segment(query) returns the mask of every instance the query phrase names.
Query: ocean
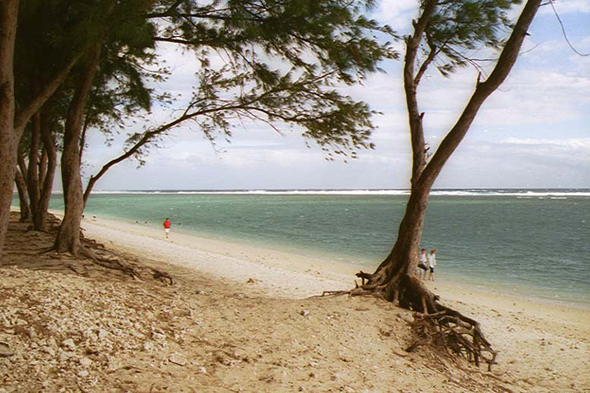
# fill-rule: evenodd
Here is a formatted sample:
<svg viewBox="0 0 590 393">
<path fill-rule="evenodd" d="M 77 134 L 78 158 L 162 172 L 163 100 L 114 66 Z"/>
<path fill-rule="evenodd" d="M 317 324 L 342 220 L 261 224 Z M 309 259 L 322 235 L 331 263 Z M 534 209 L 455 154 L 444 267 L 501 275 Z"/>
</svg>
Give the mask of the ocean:
<svg viewBox="0 0 590 393">
<path fill-rule="evenodd" d="M 479 289 L 558 303 L 590 307 L 590 190 L 436 190 L 431 194 L 421 246 L 427 249 L 438 249 L 436 279 L 474 287 Z M 141 191 L 97 192 L 89 199 L 85 214 L 159 227 L 164 218 L 170 217 L 174 231 L 183 231 L 212 238 L 244 241 L 271 248 L 326 258 L 339 263 L 353 265 L 365 271 L 373 271 L 392 248 L 408 196 L 405 190 L 337 190 L 231 191 Z M 51 209 L 63 209 L 61 194 L 52 199 Z"/>
</svg>

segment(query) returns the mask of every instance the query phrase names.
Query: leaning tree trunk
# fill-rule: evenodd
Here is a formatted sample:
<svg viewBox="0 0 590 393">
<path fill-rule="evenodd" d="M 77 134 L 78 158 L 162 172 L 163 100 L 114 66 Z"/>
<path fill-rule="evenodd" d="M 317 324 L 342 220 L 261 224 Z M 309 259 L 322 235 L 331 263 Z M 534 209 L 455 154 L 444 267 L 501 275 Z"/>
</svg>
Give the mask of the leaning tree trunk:
<svg viewBox="0 0 590 393">
<path fill-rule="evenodd" d="M 34 217 L 34 226 L 36 230 L 48 232 L 48 222 L 47 222 L 49 203 L 51 197 L 57 164 L 57 153 L 54 139 L 52 137 L 47 114 L 43 112 L 42 115 L 42 127 L 41 131 L 43 143 L 44 153 L 47 163 L 42 171 L 42 175 L 40 175 L 41 191 L 36 214 Z"/>
<path fill-rule="evenodd" d="M 27 187 L 26 182 L 20 170 L 16 169 L 15 181 L 17 188 L 19 198 L 20 220 L 21 222 L 25 222 L 31 219 L 32 217 L 27 196 Z"/>
<path fill-rule="evenodd" d="M 80 171 L 80 140 L 87 97 L 91 89 L 93 80 L 99 64 L 101 49 L 101 42 L 95 45 L 87 62 L 83 68 L 83 72 L 67 114 L 64 137 L 64 144 L 61 161 L 62 178 L 65 207 L 65 212 L 55 243 L 56 252 L 69 252 L 77 256 L 80 249 L 80 228 L 84 205 L 82 181 Z"/>
<path fill-rule="evenodd" d="M 419 311 L 423 311 L 422 297 L 417 298 L 419 302 L 415 302 L 414 296 L 405 286 L 414 282 L 412 278 L 417 265 L 417 256 L 428 200 L 429 188 L 413 189 L 410 196 L 403 219 L 399 227 L 397 240 L 390 253 L 372 275 L 363 275 L 369 280 L 363 287 L 379 293 L 386 299 L 390 301 L 397 300 L 403 306 Z"/>
<path fill-rule="evenodd" d="M 27 173 L 27 186 L 31 209 L 33 216 L 37 216 L 37 210 L 40 197 L 39 176 L 39 155 L 41 132 L 41 128 L 40 113 L 38 112 L 32 117 L 31 137 L 29 149 Z"/>
</svg>

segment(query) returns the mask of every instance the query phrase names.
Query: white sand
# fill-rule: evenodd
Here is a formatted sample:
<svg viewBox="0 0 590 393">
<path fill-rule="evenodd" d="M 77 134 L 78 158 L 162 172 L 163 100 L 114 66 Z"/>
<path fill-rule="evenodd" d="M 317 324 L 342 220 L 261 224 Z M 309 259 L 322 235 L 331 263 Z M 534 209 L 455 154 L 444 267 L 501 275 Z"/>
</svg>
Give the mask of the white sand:
<svg viewBox="0 0 590 393">
<path fill-rule="evenodd" d="M 239 283 L 243 283 L 250 278 L 256 280 L 258 288 L 271 296 L 298 298 L 321 294 L 323 291 L 352 289 L 354 286 L 355 273 L 367 267 L 360 266 L 356 267 L 334 262 L 303 253 L 299 254 L 264 248 L 243 242 L 211 239 L 181 232 L 174 227 L 169 239 L 165 239 L 163 230 L 149 225 L 125 223 L 100 217 L 95 219 L 87 218 L 82 222 L 86 236 L 115 246 L 119 249 L 141 256 L 187 267 L 191 267 L 203 273 Z M 444 300 L 461 302 L 474 306 L 492 307 L 499 311 L 530 313 L 531 316 L 555 319 L 557 313 L 561 319 L 590 326 L 590 310 L 524 299 L 510 294 L 496 294 L 452 283 L 438 282 L 426 282 Z"/>
<path fill-rule="evenodd" d="M 315 258 L 304 254 L 295 254 L 257 247 L 243 243 L 222 241 L 179 232 L 173 229 L 169 239 L 165 239 L 164 231 L 140 224 L 124 224 L 120 222 L 101 218 L 84 220 L 83 225 L 86 236 L 134 254 L 153 259 L 165 260 L 169 263 L 192 268 L 204 273 L 239 283 L 243 283 L 250 278 L 256 281 L 258 288 L 272 296 L 299 298 L 320 294 L 326 290 L 349 289 L 354 286 L 353 280 L 355 269 Z"/>
<path fill-rule="evenodd" d="M 484 292 L 463 286 L 438 282 L 426 283 L 441 297 L 442 302 L 474 318 L 480 322 L 487 337 L 499 352 L 499 371 L 505 375 L 513 375 L 522 391 L 553 391 L 590 391 L 590 310 L 532 301 L 508 295 Z M 83 222 L 86 235 L 118 249 L 143 257 L 192 268 L 203 274 L 242 284 L 254 278 L 257 292 L 270 297 L 300 298 L 320 294 L 326 290 L 350 289 L 354 287 L 354 275 L 360 268 L 333 263 L 302 254 L 295 254 L 266 249 L 242 243 L 214 240 L 181 233 L 173 230 L 169 240 L 165 240 L 163 230 L 138 224 L 126 224 L 101 218 L 87 219 Z"/>
<path fill-rule="evenodd" d="M 483 292 L 461 285 L 442 282 L 426 283 L 442 298 L 442 302 L 479 321 L 486 336 L 499 353 L 493 375 L 477 368 L 465 369 L 458 374 L 451 368 L 441 368 L 436 358 L 429 358 L 428 352 L 409 356 L 402 353 L 407 326 L 396 316 L 408 313 L 376 299 L 339 297 L 330 299 L 289 300 L 320 294 L 325 290 L 351 289 L 354 284 L 354 273 L 361 267 L 347 266 L 301 254 L 283 252 L 236 242 L 221 241 L 180 233 L 174 227 L 169 240 L 164 239 L 164 229 L 98 218 L 83 221 L 86 236 L 103 243 L 110 249 L 129 254 L 150 265 L 160 266 L 184 285 L 160 288 L 154 302 L 176 299 L 174 305 L 164 307 L 177 313 L 162 315 L 162 330 L 172 326 L 178 331 L 194 332 L 193 346 L 175 342 L 176 336 L 170 336 L 169 348 L 158 353 L 160 363 L 155 365 L 151 351 L 116 354 L 134 367 L 148 367 L 148 371 L 130 371 L 126 381 L 148 389 L 157 381 L 165 386 L 170 383 L 168 372 L 177 373 L 176 366 L 166 360 L 175 350 L 193 361 L 175 381 L 189 384 L 203 365 L 217 370 L 214 375 L 200 374 L 201 386 L 210 386 L 205 391 L 215 391 L 220 381 L 245 387 L 246 391 L 294 391 L 298 385 L 308 391 L 334 391 L 353 386 L 352 391 L 413 391 L 430 392 L 449 391 L 451 381 L 460 381 L 451 391 L 552 392 L 590 392 L 590 310 L 536 302 L 508 295 Z M 202 352 L 203 343 L 242 348 L 254 361 L 243 362 L 239 365 L 221 366 L 215 348 Z M 109 281 L 47 275 L 47 285 L 61 288 L 66 282 L 88 290 L 114 284 Z M 32 273 L 14 271 L 15 281 L 9 291 L 21 290 L 28 293 Z M 137 289 L 131 282 L 119 285 L 116 296 L 127 296 L 130 304 Z M 78 299 L 77 291 L 70 291 L 71 300 L 92 306 L 92 299 Z M 192 285 L 196 276 L 206 291 L 204 295 Z M 8 362 L 7 367 L 16 375 L 19 365 Z M 117 373 L 112 375 L 112 383 L 117 384 L 123 376 Z M 15 335 L 5 335 L 5 339 L 20 345 Z M 12 312 L 16 306 L 27 307 L 17 302 L 5 312 Z M 304 306 L 310 314 L 306 317 L 301 313 Z M 154 284 L 136 283 L 141 288 Z M 30 255 L 25 253 L 20 258 L 29 259 Z M 260 389 L 263 380 L 268 389 Z M 423 369 L 416 369 L 417 361 Z"/>
</svg>

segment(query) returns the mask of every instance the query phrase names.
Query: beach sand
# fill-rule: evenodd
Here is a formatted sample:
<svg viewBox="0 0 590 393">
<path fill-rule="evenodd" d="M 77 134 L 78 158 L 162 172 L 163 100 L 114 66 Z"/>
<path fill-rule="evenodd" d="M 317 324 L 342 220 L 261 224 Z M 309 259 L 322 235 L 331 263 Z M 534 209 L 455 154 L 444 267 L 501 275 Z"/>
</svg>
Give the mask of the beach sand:
<svg viewBox="0 0 590 393">
<path fill-rule="evenodd" d="M 215 392 L 245 391 L 250 392 L 333 391 L 368 392 L 590 392 L 590 310 L 549 304 L 436 281 L 427 283 L 444 303 L 479 321 L 487 338 L 500 355 L 491 372 L 442 355 L 435 349 L 423 347 L 411 354 L 403 350 L 414 341 L 409 322 L 413 313 L 374 298 L 312 297 L 326 291 L 354 288 L 354 274 L 361 268 L 349 267 L 305 255 L 263 248 L 237 242 L 200 237 L 173 230 L 168 241 L 159 227 L 126 223 L 100 218 L 83 220 L 84 234 L 116 252 L 120 256 L 168 273 L 176 280 L 172 287 L 146 278 L 132 280 L 94 272 L 69 261 L 70 269 L 52 269 L 55 255 L 36 256 L 31 250 L 51 243 L 41 233 L 10 250 L 0 278 L 0 339 L 14 354 L 0 360 L 0 391 L 50 391 Z M 13 224 L 13 239 L 24 239 L 27 235 L 21 226 Z M 43 258 L 44 268 L 29 266 L 31 259 Z"/>
</svg>

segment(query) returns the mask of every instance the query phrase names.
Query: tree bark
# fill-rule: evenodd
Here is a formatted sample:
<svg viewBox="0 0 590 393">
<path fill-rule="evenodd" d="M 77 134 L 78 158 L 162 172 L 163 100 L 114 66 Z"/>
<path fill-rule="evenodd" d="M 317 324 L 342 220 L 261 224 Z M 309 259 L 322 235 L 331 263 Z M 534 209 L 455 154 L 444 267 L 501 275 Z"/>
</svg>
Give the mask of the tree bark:
<svg viewBox="0 0 590 393">
<path fill-rule="evenodd" d="M 27 171 L 27 185 L 31 209 L 33 216 L 37 216 L 37 209 L 40 196 L 39 177 L 39 155 L 40 145 L 41 127 L 40 114 L 38 111 L 32 118 L 31 140 L 30 140 L 28 164 Z"/>
<path fill-rule="evenodd" d="M 79 82 L 67 113 L 64 136 L 64 146 L 61 160 L 62 182 L 64 191 L 65 213 L 55 243 L 55 249 L 59 252 L 68 252 L 78 256 L 80 245 L 80 226 L 84 207 L 82 181 L 80 173 L 80 140 L 87 98 L 92 86 L 93 80 L 99 64 L 102 42 L 98 42 L 94 46 L 89 54 L 89 58 L 83 68 Z"/>
<path fill-rule="evenodd" d="M 51 197 L 57 164 L 57 151 L 53 137 L 52 137 L 47 114 L 42 110 L 42 122 L 41 135 L 43 142 L 44 156 L 47 163 L 43 165 L 42 175 L 40 175 L 41 190 L 38 204 L 37 213 L 34 219 L 34 226 L 36 230 L 48 232 L 47 222 L 49 202 Z"/>
<path fill-rule="evenodd" d="M 27 196 L 27 187 L 26 182 L 20 170 L 16 170 L 15 180 L 17 188 L 19 198 L 20 214 L 20 221 L 23 222 L 28 221 L 32 217 Z"/>
<path fill-rule="evenodd" d="M 0 266 L 2 262 L 3 248 L 8 225 L 16 171 L 18 138 L 14 131 L 15 106 L 13 61 L 19 2 L 18 0 L 4 0 L 0 6 Z"/>
</svg>

